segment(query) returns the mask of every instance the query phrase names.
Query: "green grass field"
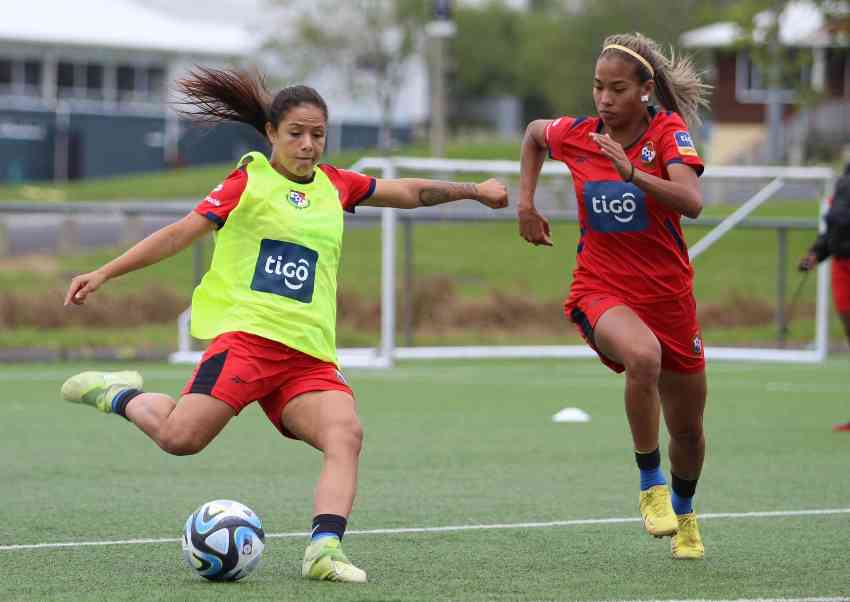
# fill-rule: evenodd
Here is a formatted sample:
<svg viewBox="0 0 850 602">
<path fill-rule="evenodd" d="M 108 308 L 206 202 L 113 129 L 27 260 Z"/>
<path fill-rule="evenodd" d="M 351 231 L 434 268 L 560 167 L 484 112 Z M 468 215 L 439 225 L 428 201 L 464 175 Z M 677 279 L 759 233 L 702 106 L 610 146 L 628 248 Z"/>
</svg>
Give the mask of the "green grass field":
<svg viewBox="0 0 850 602">
<path fill-rule="evenodd" d="M 493 223 L 442 223 L 417 225 L 413 231 L 414 288 L 422 312 L 429 303 L 436 312 L 444 301 L 445 286 L 449 285 L 460 304 L 498 303 L 499 294 L 552 305 L 547 314 L 554 325 L 524 332 L 520 325 L 455 328 L 435 332 L 432 318 L 419 314 L 421 327 L 415 332 L 414 344 L 552 344 L 566 341 L 575 334 L 557 306 L 566 296 L 574 263 L 577 225 L 562 223 L 553 224 L 554 248 L 532 247 L 521 240 L 512 221 Z M 176 346 L 175 316 L 189 303 L 193 281 L 191 249 L 142 271 L 112 281 L 92 298 L 91 307 L 73 310 L 74 315 L 100 311 L 109 298 L 113 307 L 133 306 L 163 292 L 179 299 L 171 312 L 161 311 L 159 320 L 149 317 L 147 324 L 157 323 L 154 328 L 80 328 L 63 322 L 72 314 L 60 306 L 70 276 L 90 270 L 119 253 L 120 249 L 108 249 L 85 254 L 41 259 L 35 267 L 31 261 L 8 261 L 0 265 L 0 289 L 32 301 L 19 310 L 33 312 L 30 326 L 0 329 L 0 347 L 48 346 L 67 349 L 122 344 L 129 347 L 171 349 Z M 715 344 L 772 344 L 777 333 L 773 318 L 776 295 L 776 234 L 770 230 L 731 232 L 695 262 L 695 294 L 698 302 L 720 316 L 730 315 L 731 323 L 704 324 L 706 340 Z M 340 291 L 377 306 L 380 292 L 380 230 L 376 227 L 357 227 L 346 230 L 340 276 Z M 814 335 L 815 278 L 809 278 L 791 324 L 790 339 L 797 345 L 809 343 Z M 807 232 L 790 232 L 788 258 L 785 268 L 787 304 L 801 276 L 795 270 L 797 258 L 803 255 L 814 237 Z M 378 339 L 377 319 L 367 324 L 340 319 L 339 342 L 341 346 L 374 345 Z M 691 225 L 684 230 L 691 245 L 705 235 L 708 229 Z M 399 290 L 404 288 L 402 251 L 398 251 L 397 268 Z M 837 343 L 843 339 L 838 320 L 833 318 L 832 336 Z M 750 315 L 740 314 L 743 299 Z M 20 314 L 6 314 L 26 324 Z M 807 207 L 790 207 L 801 215 Z M 403 315 L 399 306 L 399 329 Z M 521 313 L 513 317 L 521 323 Z"/>
<path fill-rule="evenodd" d="M 518 324 L 459 324 L 440 325 L 430 316 L 419 320 L 412 344 L 548 344 L 576 342 L 575 333 L 556 307 L 567 294 L 579 230 L 574 224 L 553 224 L 554 249 L 533 248 L 520 240 L 514 220 L 497 223 L 455 223 L 417 224 L 413 236 L 416 306 L 421 318 L 427 303 L 448 308 L 443 313 L 471 311 L 475 304 L 504 305 L 502 297 L 511 296 L 513 301 L 550 304 L 552 321 L 525 328 Z M 192 251 L 188 250 L 158 265 L 112 282 L 93 299 L 93 307 L 74 311 L 75 315 L 104 313 L 102 319 L 85 319 L 85 327 L 59 305 L 70 277 L 101 265 L 122 251 L 127 247 L 35 258 L 8 258 L 0 262 L 0 289 L 16 297 L 11 308 L 0 301 L 0 348 L 42 347 L 67 352 L 105 347 L 159 351 L 176 347 L 175 315 L 188 305 L 193 284 Z M 776 307 L 777 239 L 774 231 L 739 230 L 730 234 L 696 262 L 695 294 L 699 303 L 721 319 L 703 322 L 707 342 L 726 345 L 775 345 L 777 327 L 772 318 Z M 65 184 L 0 187 L 0 200 L 113 200 L 123 198 L 201 198 L 228 169 L 227 165 L 212 166 Z M 346 230 L 339 291 L 356 296 L 353 303 L 362 307 L 361 316 L 339 322 L 340 346 L 376 345 L 379 335 L 376 314 L 367 305 L 377 306 L 380 288 L 380 233 L 378 228 L 352 227 Z M 515 140 L 461 140 L 447 145 L 447 158 L 518 159 L 519 145 Z M 803 346 L 811 342 L 814 331 L 815 278 L 810 278 L 797 307 L 789 336 L 790 345 Z M 125 307 L 137 307 L 139 298 L 154 299 L 167 292 L 170 300 L 157 315 L 148 315 L 143 328 L 137 319 L 131 328 L 116 327 L 114 316 Z M 767 203 L 751 217 L 813 219 L 818 214 L 815 200 Z M 787 303 L 799 280 L 795 263 L 813 241 L 814 232 L 791 231 L 785 269 Z M 328 161 L 347 166 L 372 150 L 329 156 Z M 738 206 L 710 205 L 704 211 L 705 217 L 723 217 Z M 425 146 L 407 146 L 391 153 L 425 157 L 429 151 Z M 708 231 L 704 226 L 686 226 L 688 244 L 693 244 Z M 408 284 L 402 280 L 403 258 L 400 240 L 397 264 L 400 290 Z M 838 321 L 834 318 L 831 333 L 835 344 L 844 340 Z M 94 307 L 104 297 L 110 297 L 111 308 Z M 443 294 L 447 284 L 455 297 L 447 300 Z M 405 315 L 399 306 L 399 333 Z M 521 321 L 523 315 L 513 309 L 514 320 Z"/>
<path fill-rule="evenodd" d="M 713 363 L 709 368 L 710 393 L 706 419 L 708 454 L 696 501 L 707 552 L 704 562 L 673 562 L 666 542 L 646 536 L 637 518 L 637 477 L 622 406 L 622 381 L 594 361 L 511 361 L 404 364 L 390 371 L 350 371 L 366 433 L 359 494 L 345 543 L 348 554 L 369 572 L 371 583 L 361 587 L 303 582 L 298 575 L 321 456 L 303 444 L 280 438 L 257 407 L 250 407 L 201 455 L 178 458 L 165 455 L 124 420 L 57 400 L 62 379 L 84 366 L 62 364 L 0 366 L 4 394 L 0 424 L 0 600 L 351 600 L 366 601 L 615 600 L 839 598 L 850 596 L 850 482 L 847 478 L 850 434 L 830 432 L 831 423 L 850 419 L 850 388 L 847 359 L 843 356 L 818 366 Z M 207 584 L 182 565 L 177 539 L 186 516 L 202 502 L 217 498 L 236 498 L 258 511 L 270 536 L 260 569 L 241 584 Z M 189 374 L 190 366 L 143 365 L 148 390 L 178 391 Z M 587 424 L 553 424 L 550 416 L 567 405 L 582 408 L 593 417 Z M 166 543 L 106 543 L 160 538 Z M 26 548 L 32 544 L 69 544 L 59 547 Z"/>
</svg>

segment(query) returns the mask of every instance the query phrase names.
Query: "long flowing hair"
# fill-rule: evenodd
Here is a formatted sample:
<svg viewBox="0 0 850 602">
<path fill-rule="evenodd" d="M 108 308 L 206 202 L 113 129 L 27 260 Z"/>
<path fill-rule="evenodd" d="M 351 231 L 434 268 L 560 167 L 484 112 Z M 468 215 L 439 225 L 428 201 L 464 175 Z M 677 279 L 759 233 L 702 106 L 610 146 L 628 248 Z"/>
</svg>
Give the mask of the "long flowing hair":
<svg viewBox="0 0 850 602">
<path fill-rule="evenodd" d="M 266 122 L 276 127 L 291 109 L 302 104 L 311 104 L 319 108 L 327 121 L 328 111 L 326 102 L 314 88 L 303 85 L 287 86 L 273 96 L 267 89 L 265 77 L 261 74 L 238 70 L 218 69 L 196 66 L 186 77 L 177 81 L 177 89 L 186 99 L 177 102 L 180 112 L 196 121 L 207 123 L 217 123 L 223 121 L 233 121 L 248 124 L 266 137 Z"/>
</svg>

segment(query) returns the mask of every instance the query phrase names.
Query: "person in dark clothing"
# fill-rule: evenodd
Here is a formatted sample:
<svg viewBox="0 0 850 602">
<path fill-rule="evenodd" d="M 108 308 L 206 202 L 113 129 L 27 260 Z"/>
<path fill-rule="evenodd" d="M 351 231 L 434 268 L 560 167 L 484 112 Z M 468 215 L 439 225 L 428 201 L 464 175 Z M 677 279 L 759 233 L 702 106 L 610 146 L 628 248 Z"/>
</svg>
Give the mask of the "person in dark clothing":
<svg viewBox="0 0 850 602">
<path fill-rule="evenodd" d="M 836 309 L 841 319 L 848 342 L 850 344 L 850 162 L 845 167 L 843 175 L 837 180 L 834 193 L 830 201 L 830 207 L 825 217 L 827 230 L 820 234 L 805 256 L 800 261 L 799 270 L 805 272 L 811 270 L 820 262 L 830 257 L 833 259 L 831 267 L 833 297 Z M 850 432 L 850 421 L 834 425 L 833 430 Z"/>
</svg>

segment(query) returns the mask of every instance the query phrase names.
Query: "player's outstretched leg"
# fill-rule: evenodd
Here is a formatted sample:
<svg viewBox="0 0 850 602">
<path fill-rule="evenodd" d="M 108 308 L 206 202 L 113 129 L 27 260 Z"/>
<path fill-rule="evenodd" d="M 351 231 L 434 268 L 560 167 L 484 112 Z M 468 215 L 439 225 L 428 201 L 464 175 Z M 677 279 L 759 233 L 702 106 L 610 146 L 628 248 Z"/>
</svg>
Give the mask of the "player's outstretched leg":
<svg viewBox="0 0 850 602">
<path fill-rule="evenodd" d="M 302 576 L 309 579 L 356 583 L 365 583 L 367 579 L 366 572 L 352 564 L 343 552 L 340 539 L 331 535 L 312 539 L 305 551 L 302 567 Z"/>
<path fill-rule="evenodd" d="M 66 380 L 61 388 L 61 394 L 63 399 L 70 402 L 83 404 L 92 406 L 105 413 L 113 413 L 113 401 L 124 391 L 141 389 L 143 385 L 142 375 L 135 371 L 104 372 L 94 371 L 88 371 L 77 374 Z"/>
</svg>

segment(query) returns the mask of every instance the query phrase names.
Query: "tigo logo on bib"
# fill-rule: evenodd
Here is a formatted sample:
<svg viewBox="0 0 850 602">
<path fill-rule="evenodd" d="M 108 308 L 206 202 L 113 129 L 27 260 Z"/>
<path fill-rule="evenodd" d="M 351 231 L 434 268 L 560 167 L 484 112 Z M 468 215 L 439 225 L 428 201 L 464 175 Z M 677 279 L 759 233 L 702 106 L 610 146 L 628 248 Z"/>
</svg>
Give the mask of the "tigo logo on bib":
<svg viewBox="0 0 850 602">
<path fill-rule="evenodd" d="M 309 304 L 312 300 L 318 253 L 312 249 L 293 243 L 263 238 L 251 286 L 252 290 L 276 294 Z"/>
<path fill-rule="evenodd" d="M 620 181 L 590 181 L 585 183 L 583 193 L 585 209 L 592 229 L 597 231 L 613 233 L 620 232 L 634 232 L 646 229 L 648 221 L 644 192 L 633 184 Z"/>
</svg>

